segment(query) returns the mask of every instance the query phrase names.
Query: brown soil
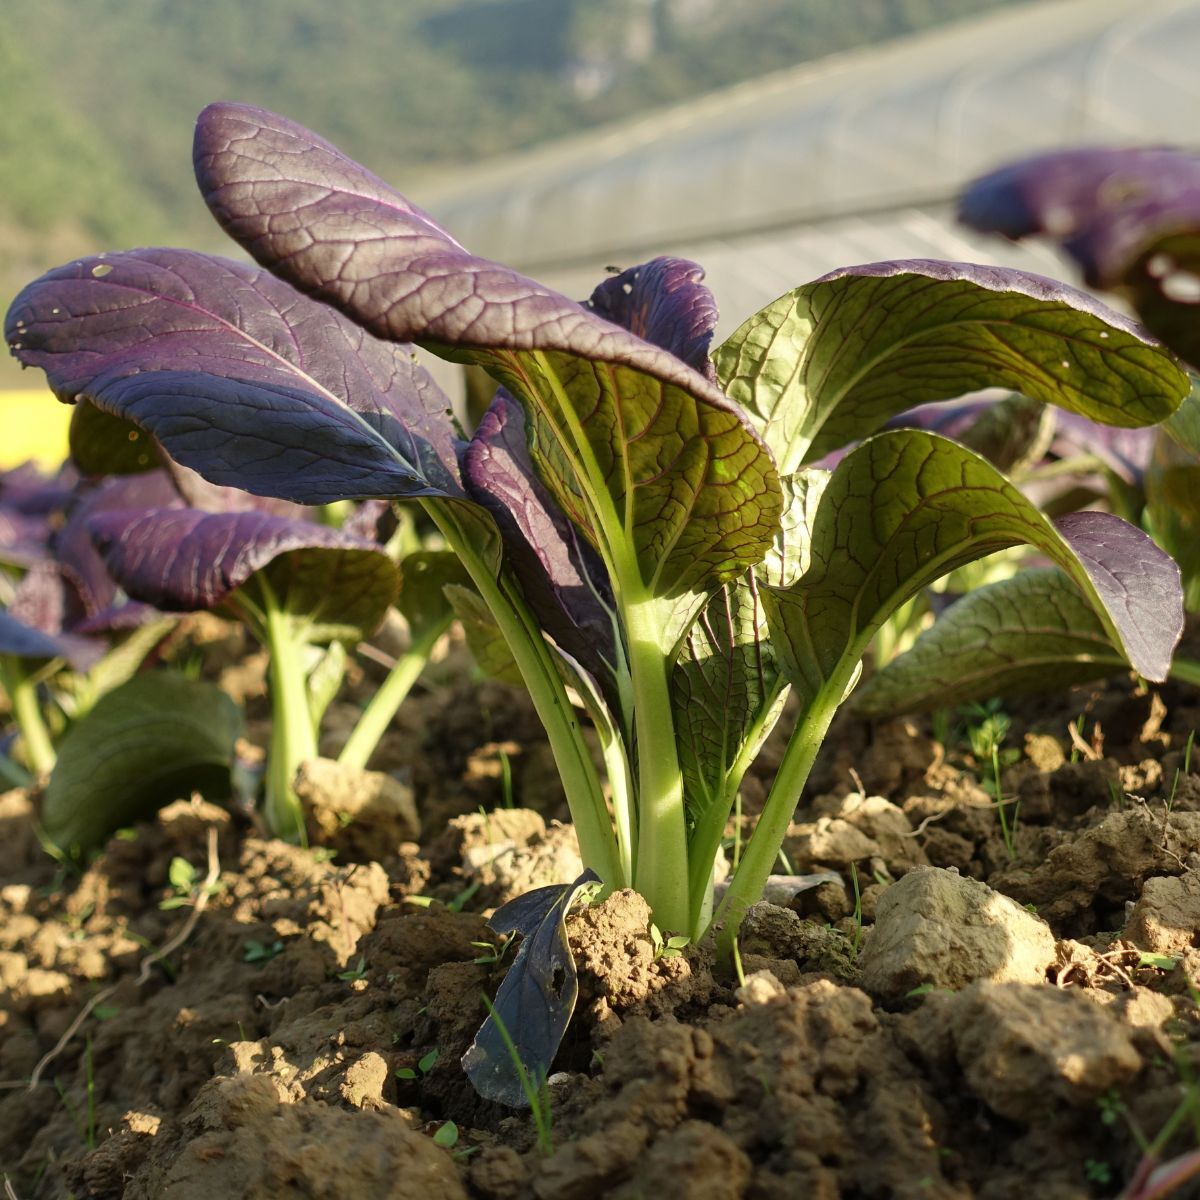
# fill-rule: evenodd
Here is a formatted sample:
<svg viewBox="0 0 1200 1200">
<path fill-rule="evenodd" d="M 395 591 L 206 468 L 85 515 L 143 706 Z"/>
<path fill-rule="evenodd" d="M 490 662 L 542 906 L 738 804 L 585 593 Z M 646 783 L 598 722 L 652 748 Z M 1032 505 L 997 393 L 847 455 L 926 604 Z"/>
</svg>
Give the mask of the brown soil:
<svg viewBox="0 0 1200 1200">
<path fill-rule="evenodd" d="M 68 874 L 44 856 L 32 832 L 33 801 L 20 791 L 0 797 L 0 1165 L 17 1200 L 47 1197 L 322 1197 L 521 1198 L 961 1198 L 1061 1200 L 1120 1195 L 1152 1140 L 1164 1160 L 1198 1147 L 1200 1115 L 1177 1112 L 1200 1068 L 1200 774 L 1182 774 L 1183 748 L 1200 715 L 1193 692 L 1118 684 L 1016 707 L 1003 791 L 1021 802 L 1012 854 L 961 736 L 937 743 L 927 722 L 837 723 L 785 847 L 794 871 L 833 870 L 843 879 L 750 914 L 741 943 L 745 986 L 718 973 L 705 946 L 656 959 L 644 902 L 625 892 L 569 919 L 580 976 L 580 1002 L 551 1079 L 552 1152 L 542 1152 L 531 1116 L 479 1101 L 459 1066 L 505 968 L 483 914 L 530 887 L 571 878 L 579 862 L 528 704 L 496 684 L 439 690 L 406 710 L 375 766 L 402 772 L 422 818 L 421 842 L 408 842 L 394 805 L 376 825 L 313 820 L 329 842 L 310 851 L 263 839 L 243 815 L 183 801 L 109 844 L 82 874 Z M 204 903 L 165 908 L 174 857 L 220 876 Z M 504 757 L 518 798 L 539 811 L 491 810 L 504 799 Z M 147 970 L 143 961 L 192 922 L 187 941 Z M 1084 750 L 1072 750 L 1066 721 L 1085 713 Z M 764 794 L 763 778 L 745 787 L 747 820 Z M 77 1014 L 103 989 L 101 1001 L 76 1028 Z M 1200 1196 L 1193 1182 L 1170 1195 Z"/>
</svg>

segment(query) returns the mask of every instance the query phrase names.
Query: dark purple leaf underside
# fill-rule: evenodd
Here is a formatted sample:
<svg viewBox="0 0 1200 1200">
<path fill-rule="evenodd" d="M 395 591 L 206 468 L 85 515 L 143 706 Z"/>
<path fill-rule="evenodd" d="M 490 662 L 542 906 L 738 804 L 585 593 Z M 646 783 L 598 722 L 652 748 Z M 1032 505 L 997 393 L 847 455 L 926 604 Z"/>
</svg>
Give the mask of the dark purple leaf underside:
<svg viewBox="0 0 1200 1200">
<path fill-rule="evenodd" d="M 534 424 L 534 460 L 556 499 L 598 545 L 605 536 L 579 482 L 581 471 L 606 490 L 637 556 L 644 583 L 657 595 L 671 595 L 737 575 L 766 552 L 782 504 L 770 455 L 719 390 L 682 360 L 499 264 L 472 256 L 422 213 L 324 140 L 272 113 L 242 105 L 213 105 L 200 115 L 195 144 L 195 165 L 202 192 L 221 225 L 257 259 L 304 291 L 335 306 L 379 337 L 422 342 L 451 358 L 484 366 L 520 398 Z M 580 468 L 580 454 L 594 461 Z"/>
<path fill-rule="evenodd" d="M 525 421 L 520 406 L 501 388 L 485 414 L 463 458 L 463 472 L 470 494 L 490 511 L 501 530 L 506 552 L 526 599 L 539 622 L 560 647 L 604 682 L 611 681 L 615 660 L 612 593 L 601 561 L 558 507 L 536 475 L 526 442 Z"/>
<path fill-rule="evenodd" d="M 704 272 L 698 264 L 684 259 L 661 257 L 624 271 L 604 281 L 593 292 L 585 305 L 599 316 L 670 352 L 714 383 L 717 377 L 708 354 L 719 314 L 711 291 L 703 284 Z"/>
<path fill-rule="evenodd" d="M 191 509 L 146 512 L 110 512 L 94 517 L 89 528 L 112 574 L 129 595 L 166 611 L 210 610 L 222 604 L 232 592 L 281 556 L 299 551 L 327 552 L 334 577 L 357 558 L 370 571 L 375 559 L 390 566 L 390 561 L 374 544 L 322 525 L 256 513 L 211 514 Z M 330 578 L 328 589 L 353 588 L 353 580 Z"/>
<path fill-rule="evenodd" d="M 177 461 L 215 483 L 307 504 L 378 495 L 458 495 L 454 431 L 446 398 L 414 359 L 413 348 L 377 341 L 357 326 L 258 269 L 184 250 L 142 250 L 82 259 L 51 272 L 21 291 L 6 319 L 6 339 L 23 364 L 44 368 L 54 392 L 67 401 L 84 398 L 150 432 Z"/>
<path fill-rule="evenodd" d="M 538 888 L 499 907 L 488 923 L 499 933 L 519 933 L 523 941 L 495 997 L 494 1016 L 488 1017 L 461 1062 L 476 1091 L 486 1099 L 513 1107 L 527 1107 L 529 1102 L 521 1081 L 521 1067 L 535 1088 L 546 1078 L 573 1011 L 578 991 L 577 974 L 566 932 L 565 917 L 579 888 L 599 878 L 589 869 L 572 883 Z M 496 1025 L 499 1018 L 520 1062 L 513 1062 L 513 1055 Z"/>
</svg>

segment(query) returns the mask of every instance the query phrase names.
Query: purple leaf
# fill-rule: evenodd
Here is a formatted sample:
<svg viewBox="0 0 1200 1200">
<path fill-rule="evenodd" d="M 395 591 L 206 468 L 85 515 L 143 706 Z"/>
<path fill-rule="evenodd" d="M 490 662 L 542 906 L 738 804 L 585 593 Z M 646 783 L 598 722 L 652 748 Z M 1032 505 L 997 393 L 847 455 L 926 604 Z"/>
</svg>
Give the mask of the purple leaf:
<svg viewBox="0 0 1200 1200">
<path fill-rule="evenodd" d="M 677 596 L 734 577 L 765 554 L 782 505 L 775 465 L 740 413 L 708 379 L 676 357 L 507 268 L 469 254 L 434 222 L 326 141 L 284 118 L 250 106 L 223 104 L 207 107 L 198 121 L 193 159 L 201 189 L 218 222 L 257 259 L 303 291 L 336 307 L 379 337 L 418 341 L 454 360 L 484 366 L 522 401 L 535 428 L 538 472 L 562 507 L 600 549 L 615 538 L 613 525 L 620 520 L 620 539 L 633 544 L 642 584 L 656 596 Z"/>
<path fill-rule="evenodd" d="M 1140 673 L 1153 680 L 1165 679 L 1183 626 L 1179 568 L 1169 555 L 1157 547 L 1143 532 L 1110 513 L 1087 511 L 1065 515 L 1055 522 L 1055 528 L 1079 560 L 1114 625 L 1119 629 L 1125 652 Z"/>
<path fill-rule="evenodd" d="M 682 259 L 659 257 L 606 280 L 595 289 L 585 306 L 600 316 L 627 329 L 644 340 L 667 350 L 715 383 L 717 375 L 709 358 L 709 350 L 718 318 L 717 306 L 710 290 L 703 285 L 704 271 L 698 264 Z"/>
<path fill-rule="evenodd" d="M 415 362 L 411 347 L 377 342 L 356 325 L 255 268 L 182 250 L 144 250 L 81 259 L 47 274 L 23 290 L 8 312 L 5 337 L 22 363 L 42 367 L 60 399 L 84 399 L 149 431 L 177 461 L 215 483 L 301 503 L 319 504 L 346 497 L 459 495 L 454 428 L 445 396 Z"/>
<path fill-rule="evenodd" d="M 1200 298 L 1200 157 L 1171 149 L 1113 149 L 1091 148 L 1042 154 L 1004 167 L 970 184 L 960 201 L 960 217 L 967 225 L 1016 237 L 1038 234 L 1056 241 L 1078 263 L 1089 284 L 1122 292 L 1149 329 L 1190 363 L 1200 363 L 1196 316 Z"/>
<path fill-rule="evenodd" d="M 959 201 L 959 220 L 973 228 L 1018 239 L 1035 233 L 1059 242 L 1079 263 L 1089 284 L 1109 288 L 1120 282 L 1132 260 L 1148 241 L 1181 228 L 1196 228 L 1200 214 L 1200 158 L 1170 148 L 1093 148 L 1049 152 L 1021 160 L 984 175 L 966 188 Z"/>
<path fill-rule="evenodd" d="M 226 602 L 259 571 L 268 571 L 271 588 L 288 610 L 339 630 L 334 636 L 363 636 L 379 623 L 397 591 L 396 565 L 373 543 L 321 525 L 255 512 L 210 514 L 190 509 L 106 513 L 93 517 L 90 530 L 113 576 L 130 596 L 167 611 L 211 610 Z"/>
<path fill-rule="evenodd" d="M 526 599 L 541 625 L 562 649 L 607 683 L 611 681 L 615 660 L 611 588 L 602 563 L 536 477 L 526 441 L 526 427 L 521 407 L 501 388 L 485 414 L 463 458 L 463 473 L 472 496 L 489 510 L 499 526 L 506 551 Z"/>
<path fill-rule="evenodd" d="M 162 469 L 110 479 L 97 485 L 81 486 L 54 541 L 56 559 L 65 576 L 75 588 L 79 609 L 70 622 L 70 628 L 96 629 L 92 620 L 118 603 L 117 586 L 92 541 L 89 524 L 94 517 L 109 511 L 159 510 L 183 505 L 168 475 Z M 111 612 L 103 622 L 106 627 L 125 626 L 125 621 Z M 151 614 L 138 604 L 137 609 L 142 619 Z"/>
<path fill-rule="evenodd" d="M 104 647 L 87 639 L 67 634 L 51 634 L 30 625 L 8 612 L 0 610 L 0 655 L 37 660 L 65 659 L 75 670 L 85 670 L 103 655 Z"/>
</svg>

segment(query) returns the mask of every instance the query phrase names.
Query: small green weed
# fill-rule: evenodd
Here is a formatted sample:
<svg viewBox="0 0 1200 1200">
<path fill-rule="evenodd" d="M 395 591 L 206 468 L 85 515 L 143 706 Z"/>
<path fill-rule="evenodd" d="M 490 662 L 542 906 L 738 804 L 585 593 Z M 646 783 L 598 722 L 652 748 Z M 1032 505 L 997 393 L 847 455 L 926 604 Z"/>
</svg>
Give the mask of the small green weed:
<svg viewBox="0 0 1200 1200">
<path fill-rule="evenodd" d="M 546 1075 L 542 1072 L 533 1078 L 521 1057 L 506 1026 L 489 999 L 484 995 L 484 1003 L 517 1072 L 522 1090 L 529 1104 L 536 1131 L 538 1152 L 547 1157 L 553 1153 L 551 1098 Z"/>
<path fill-rule="evenodd" d="M 265 943 L 252 939 L 247 939 L 244 944 L 243 961 L 247 963 L 264 963 L 272 959 L 283 951 L 284 947 L 282 940 L 276 940 L 270 943 Z"/>
<path fill-rule="evenodd" d="M 204 885 L 196 868 L 184 858 L 176 856 L 172 859 L 168 871 L 168 880 L 174 893 L 159 903 L 159 908 L 165 911 L 195 904 L 201 894 L 213 895 L 224 889 L 224 884 L 218 881 L 210 885 Z"/>
<path fill-rule="evenodd" d="M 662 933 L 655 924 L 651 923 L 649 930 L 651 939 L 654 949 L 654 960 L 657 961 L 661 959 L 679 956 L 684 948 L 690 944 L 690 937 L 683 935 L 672 935 L 664 940 Z"/>
<path fill-rule="evenodd" d="M 437 1062 L 440 1055 L 440 1048 L 435 1047 L 419 1059 L 415 1068 L 409 1067 L 398 1068 L 395 1072 L 396 1078 L 407 1081 L 416 1080 L 423 1077 L 429 1073 Z"/>
<path fill-rule="evenodd" d="M 354 967 L 341 971 L 336 974 L 336 979 L 343 982 L 353 982 L 366 979 L 367 975 L 367 964 L 364 956 L 360 956 L 357 963 Z"/>
</svg>

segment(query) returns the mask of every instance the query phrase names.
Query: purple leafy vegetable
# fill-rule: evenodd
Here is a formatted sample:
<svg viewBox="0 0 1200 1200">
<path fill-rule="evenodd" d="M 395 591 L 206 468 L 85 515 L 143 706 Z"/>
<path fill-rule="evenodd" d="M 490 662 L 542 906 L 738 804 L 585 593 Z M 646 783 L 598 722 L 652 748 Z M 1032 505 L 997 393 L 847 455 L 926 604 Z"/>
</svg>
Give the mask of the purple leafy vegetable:
<svg viewBox="0 0 1200 1200">
<path fill-rule="evenodd" d="M 1200 298 L 1200 157 L 1177 150 L 1089 148 L 1044 153 L 1003 167 L 973 182 L 960 197 L 959 218 L 970 227 L 1015 238 L 1039 234 L 1057 242 L 1079 265 L 1089 285 L 1123 293 L 1152 332 L 1193 365 L 1200 363 L 1196 316 Z"/>
<path fill-rule="evenodd" d="M 258 269 L 182 250 L 142 250 L 83 259 L 43 276 L 21 292 L 7 315 L 6 338 L 22 363 L 43 367 L 56 394 L 64 400 L 84 399 L 147 430 L 183 465 L 199 471 L 210 482 L 308 504 L 371 496 L 460 495 L 454 453 L 454 433 L 445 397 L 413 359 L 411 348 L 382 343 Z"/>
<path fill-rule="evenodd" d="M 194 154 L 200 188 L 221 225 L 258 260 L 305 292 L 332 304 L 378 337 L 419 342 L 455 360 L 483 365 L 527 405 L 538 471 L 564 509 L 609 560 L 627 559 L 625 540 L 633 545 L 640 584 L 659 596 L 672 596 L 733 577 L 763 556 L 780 509 L 777 479 L 769 456 L 737 410 L 708 379 L 676 357 L 507 268 L 469 254 L 427 216 L 327 142 L 284 118 L 253 107 L 223 104 L 206 108 L 198 121 Z M 574 469 L 582 463 L 588 483 Z"/>
</svg>

